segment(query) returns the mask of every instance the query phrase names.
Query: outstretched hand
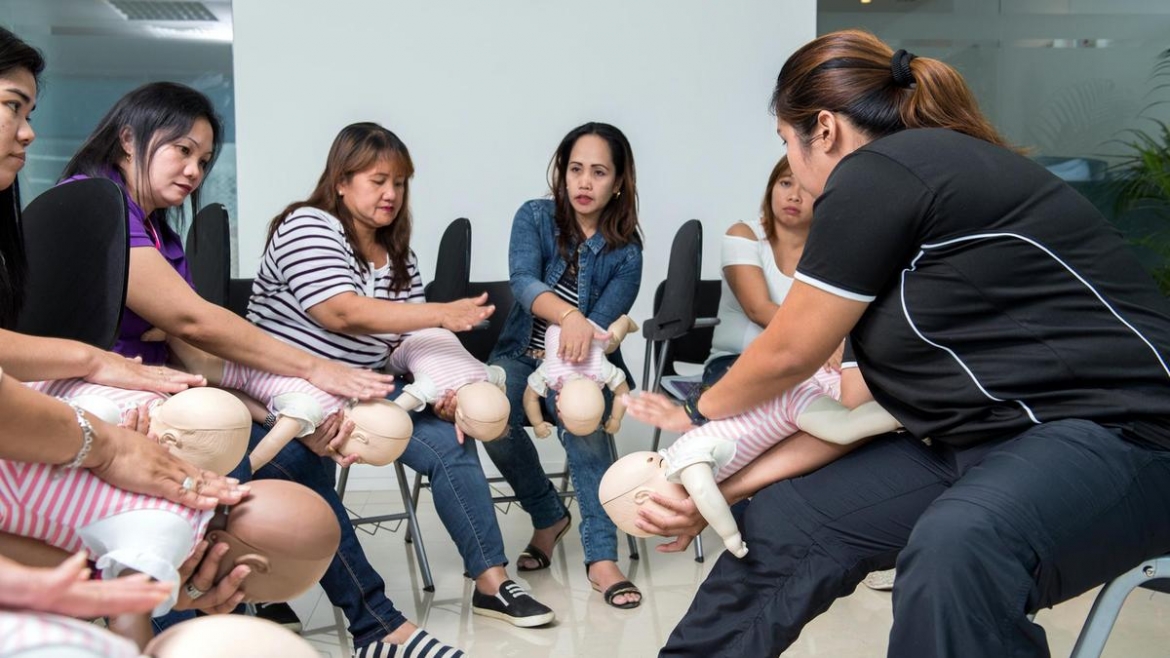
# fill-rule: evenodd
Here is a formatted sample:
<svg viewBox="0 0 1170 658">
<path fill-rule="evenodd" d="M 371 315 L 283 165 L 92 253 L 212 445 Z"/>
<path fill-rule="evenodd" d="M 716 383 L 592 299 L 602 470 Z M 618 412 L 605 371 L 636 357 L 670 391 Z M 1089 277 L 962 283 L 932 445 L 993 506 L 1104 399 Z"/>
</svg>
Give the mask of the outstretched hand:
<svg viewBox="0 0 1170 658">
<path fill-rule="evenodd" d="M 0 608 L 44 612 L 88 619 L 111 615 L 148 613 L 170 596 L 172 583 L 152 582 L 148 576 L 141 574 L 109 580 L 90 580 L 90 571 L 86 566 L 86 556 L 83 552 L 74 555 L 55 568 L 40 568 L 28 567 L 0 558 Z"/>
<path fill-rule="evenodd" d="M 454 332 L 469 331 L 492 315 L 496 306 L 488 304 L 488 296 L 486 292 L 477 297 L 460 299 L 442 305 L 443 311 L 439 326 Z"/>
<path fill-rule="evenodd" d="M 627 410 L 627 414 L 645 423 L 665 430 L 683 433 L 695 428 L 683 408 L 665 395 L 651 392 L 642 392 L 637 395 L 628 394 L 623 397 Z"/>
<path fill-rule="evenodd" d="M 144 366 L 140 357 L 128 358 L 112 352 L 98 351 L 94 357 L 92 366 L 83 379 L 91 383 L 132 390 L 153 391 L 172 394 L 177 393 L 192 387 L 204 386 L 208 383 L 204 377 L 161 366 Z"/>
</svg>

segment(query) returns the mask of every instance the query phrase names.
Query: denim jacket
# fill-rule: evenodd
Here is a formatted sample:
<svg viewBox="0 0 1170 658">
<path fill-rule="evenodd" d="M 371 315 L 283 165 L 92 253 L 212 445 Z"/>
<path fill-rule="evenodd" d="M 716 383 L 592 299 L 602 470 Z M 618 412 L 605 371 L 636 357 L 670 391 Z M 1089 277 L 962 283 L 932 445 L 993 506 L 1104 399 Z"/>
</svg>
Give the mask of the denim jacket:
<svg viewBox="0 0 1170 658">
<path fill-rule="evenodd" d="M 554 216 L 554 203 L 550 198 L 527 201 L 516 213 L 512 227 L 509 249 L 510 285 L 516 301 L 507 319 L 489 361 L 521 356 L 528 346 L 533 323 L 532 306 L 536 298 L 544 292 L 551 292 L 569 265 L 557 251 L 558 230 Z M 620 316 L 629 312 L 640 288 L 642 269 L 642 249 L 639 243 L 630 243 L 617 249 L 608 249 L 602 234 L 598 231 L 575 249 L 578 255 L 578 290 L 580 311 L 589 319 L 602 328 L 608 327 Z"/>
</svg>

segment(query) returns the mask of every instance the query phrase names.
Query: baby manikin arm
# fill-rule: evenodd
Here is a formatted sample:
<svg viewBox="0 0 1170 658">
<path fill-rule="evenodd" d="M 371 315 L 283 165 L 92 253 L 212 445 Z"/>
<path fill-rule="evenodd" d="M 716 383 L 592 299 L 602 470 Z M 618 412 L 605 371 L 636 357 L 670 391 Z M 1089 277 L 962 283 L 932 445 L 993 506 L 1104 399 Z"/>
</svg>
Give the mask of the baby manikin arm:
<svg viewBox="0 0 1170 658">
<path fill-rule="evenodd" d="M 546 438 L 551 435 L 552 425 L 544 420 L 541 405 L 541 397 L 535 389 L 526 386 L 523 397 L 523 407 L 527 418 L 535 433 L 538 438 Z"/>
<path fill-rule="evenodd" d="M 249 460 L 253 473 L 274 458 L 292 439 L 310 435 L 324 421 L 324 411 L 320 404 L 310 395 L 297 392 L 289 392 L 274 397 L 271 404 L 277 418 L 271 430 L 250 453 Z"/>
<path fill-rule="evenodd" d="M 604 350 L 605 354 L 610 354 L 616 350 L 624 340 L 628 333 L 636 331 L 640 328 L 630 317 L 623 315 L 608 327 L 608 332 L 610 336 Z"/>
<path fill-rule="evenodd" d="M 737 557 L 742 558 L 747 554 L 748 549 L 742 538 L 729 506 L 719 489 L 715 479 L 715 472 L 709 463 L 701 462 L 683 468 L 679 473 L 680 481 L 694 502 L 698 510 L 723 540 L 727 550 Z"/>
<path fill-rule="evenodd" d="M 862 439 L 893 431 L 901 427 L 900 423 L 876 402 L 867 402 L 852 410 L 845 407 L 831 397 L 823 396 L 815 399 L 796 417 L 798 427 L 811 435 L 828 442 L 842 445 L 854 443 Z"/>
<path fill-rule="evenodd" d="M 623 399 L 625 395 L 629 393 L 629 386 L 627 382 L 623 381 L 620 385 L 613 389 L 613 402 L 610 416 L 605 425 L 605 431 L 611 434 L 616 434 L 620 429 L 622 420 L 626 411 L 626 405 Z"/>
<path fill-rule="evenodd" d="M 210 385 L 218 385 L 222 382 L 224 373 L 224 360 L 200 349 L 169 334 L 165 340 L 173 358 L 177 358 L 182 365 L 182 369 L 193 374 L 202 375 Z"/>
</svg>

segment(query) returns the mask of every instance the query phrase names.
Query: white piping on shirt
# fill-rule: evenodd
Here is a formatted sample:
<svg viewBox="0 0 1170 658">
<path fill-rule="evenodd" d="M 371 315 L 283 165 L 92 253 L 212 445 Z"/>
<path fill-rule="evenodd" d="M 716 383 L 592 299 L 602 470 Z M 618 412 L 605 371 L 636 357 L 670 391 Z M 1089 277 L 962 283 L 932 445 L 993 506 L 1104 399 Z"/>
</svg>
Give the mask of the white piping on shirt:
<svg viewBox="0 0 1170 658">
<path fill-rule="evenodd" d="M 904 315 L 910 327 L 921 340 L 950 354 L 969 376 L 976 386 L 985 396 L 994 401 L 1001 402 L 1005 401 L 989 393 L 982 385 L 963 361 L 950 349 L 926 338 L 918 329 L 911 317 L 905 297 L 905 286 L 907 274 L 915 269 L 918 261 L 928 250 L 968 241 L 995 238 L 1007 238 L 1018 239 L 1031 245 L 1042 251 L 1065 269 L 1093 294 L 1106 309 L 1122 324 L 1148 346 L 1169 378 L 1170 368 L 1149 340 L 1119 314 L 1098 291 L 1066 262 L 1046 247 L 1033 239 L 1015 233 L 988 233 L 966 236 L 938 243 L 921 245 L 919 253 L 912 259 L 909 267 L 903 270 L 901 278 L 900 297 Z M 1041 422 L 1023 400 L 1012 400 L 1024 410 L 1032 421 L 1037 424 Z"/>
</svg>

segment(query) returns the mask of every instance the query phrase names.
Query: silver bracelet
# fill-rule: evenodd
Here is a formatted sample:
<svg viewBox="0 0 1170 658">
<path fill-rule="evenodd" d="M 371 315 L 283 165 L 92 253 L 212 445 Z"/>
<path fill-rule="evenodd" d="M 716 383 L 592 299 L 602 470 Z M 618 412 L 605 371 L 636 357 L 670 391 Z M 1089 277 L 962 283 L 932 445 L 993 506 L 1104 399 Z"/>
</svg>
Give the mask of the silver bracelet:
<svg viewBox="0 0 1170 658">
<path fill-rule="evenodd" d="M 77 416 L 77 422 L 82 432 L 82 436 L 83 442 L 80 448 L 72 460 L 66 464 L 62 465 L 61 468 L 68 470 L 79 468 L 87 457 L 92 447 L 94 441 L 95 435 L 93 427 L 84 414 L 84 410 L 78 405 L 71 401 L 65 401 L 75 412 Z"/>
</svg>

